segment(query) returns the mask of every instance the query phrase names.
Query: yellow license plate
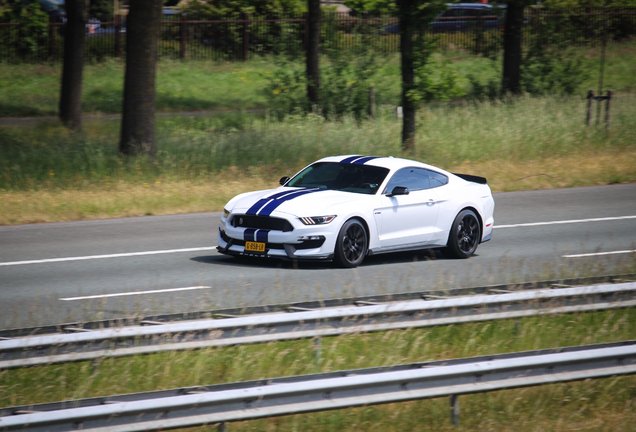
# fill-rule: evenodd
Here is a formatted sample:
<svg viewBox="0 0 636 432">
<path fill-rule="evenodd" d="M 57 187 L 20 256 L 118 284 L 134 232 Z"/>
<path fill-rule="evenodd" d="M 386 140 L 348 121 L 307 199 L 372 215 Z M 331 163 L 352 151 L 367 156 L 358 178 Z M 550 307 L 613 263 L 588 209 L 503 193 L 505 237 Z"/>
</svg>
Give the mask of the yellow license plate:
<svg viewBox="0 0 636 432">
<path fill-rule="evenodd" d="M 245 245 L 245 251 L 261 252 L 265 252 L 265 243 L 259 242 L 253 242 L 247 241 Z"/>
</svg>

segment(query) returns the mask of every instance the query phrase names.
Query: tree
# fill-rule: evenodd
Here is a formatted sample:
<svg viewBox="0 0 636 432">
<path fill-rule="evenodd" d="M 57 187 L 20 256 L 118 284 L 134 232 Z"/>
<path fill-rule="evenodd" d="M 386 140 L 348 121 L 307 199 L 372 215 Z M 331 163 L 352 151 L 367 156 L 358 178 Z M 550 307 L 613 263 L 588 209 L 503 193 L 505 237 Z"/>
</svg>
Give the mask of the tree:
<svg viewBox="0 0 636 432">
<path fill-rule="evenodd" d="M 420 98 L 418 96 L 422 91 L 420 84 L 430 87 L 427 76 L 417 77 L 416 68 L 422 73 L 429 72 L 423 67 L 430 56 L 430 51 L 414 50 L 414 38 L 417 34 L 419 44 L 423 46 L 423 31 L 446 6 L 438 0 L 396 0 L 400 30 L 401 71 L 402 77 L 402 108 L 403 112 L 402 149 L 408 152 L 413 151 L 415 143 L 416 121 L 415 117 Z"/>
<path fill-rule="evenodd" d="M 318 106 L 320 103 L 320 79 L 319 56 L 321 25 L 321 17 L 320 0 L 307 0 L 308 12 L 308 32 L 306 62 L 307 84 L 307 93 L 309 101 L 312 106 Z"/>
<path fill-rule="evenodd" d="M 83 70 L 86 41 L 87 6 L 85 0 L 66 0 L 67 21 L 64 31 L 64 49 L 63 68 L 59 109 L 59 116 L 64 125 L 73 129 L 81 129 L 82 123 L 82 90 Z"/>
<path fill-rule="evenodd" d="M 131 0 L 127 22 L 126 49 L 126 64 L 121 134 L 119 149 L 122 154 L 130 155 L 146 154 L 154 158 L 156 152 L 155 129 L 155 84 L 157 57 L 162 13 L 162 0 Z"/>
<path fill-rule="evenodd" d="M 523 0 L 508 0 L 503 46 L 504 50 L 503 61 L 502 92 L 504 94 L 508 93 L 516 95 L 521 94 L 521 73 L 522 51 L 522 37 L 523 17 L 526 2 Z"/>
</svg>

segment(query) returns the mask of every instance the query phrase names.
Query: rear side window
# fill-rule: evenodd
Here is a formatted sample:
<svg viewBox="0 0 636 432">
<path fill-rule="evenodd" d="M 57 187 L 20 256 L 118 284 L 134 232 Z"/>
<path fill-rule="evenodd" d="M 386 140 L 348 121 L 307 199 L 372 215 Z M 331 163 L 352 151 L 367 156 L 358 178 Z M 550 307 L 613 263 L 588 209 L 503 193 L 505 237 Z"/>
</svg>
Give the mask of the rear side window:
<svg viewBox="0 0 636 432">
<path fill-rule="evenodd" d="M 388 183 L 385 192 L 390 193 L 396 186 L 407 187 L 411 192 L 430 188 L 428 170 L 420 168 L 404 168 L 397 171 L 392 177 Z"/>
<path fill-rule="evenodd" d="M 430 187 L 433 188 L 438 187 L 444 185 L 448 183 L 448 177 L 440 173 L 434 172 L 436 171 L 427 170 L 429 174 L 430 183 Z"/>
<path fill-rule="evenodd" d="M 448 178 L 444 175 L 440 173 L 422 168 L 411 167 L 398 170 L 389 181 L 385 190 L 385 193 L 390 193 L 396 186 L 407 187 L 410 192 L 439 187 L 448 183 Z"/>
</svg>

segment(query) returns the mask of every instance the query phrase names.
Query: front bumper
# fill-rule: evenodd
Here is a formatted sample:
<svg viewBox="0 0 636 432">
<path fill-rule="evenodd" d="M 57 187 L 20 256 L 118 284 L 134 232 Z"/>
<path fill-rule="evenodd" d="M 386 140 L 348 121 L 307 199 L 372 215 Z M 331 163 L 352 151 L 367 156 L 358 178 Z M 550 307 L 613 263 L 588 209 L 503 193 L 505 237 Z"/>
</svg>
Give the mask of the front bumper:
<svg viewBox="0 0 636 432">
<path fill-rule="evenodd" d="M 244 216 L 232 214 L 226 218 L 222 217 L 218 232 L 218 244 L 217 249 L 220 253 L 240 256 L 244 256 L 299 260 L 332 260 L 333 256 L 337 234 L 337 224 L 332 224 L 307 226 L 295 218 L 286 218 L 292 229 L 281 230 L 261 228 L 257 225 L 249 227 L 234 226 L 228 222 L 234 217 Z M 248 251 L 245 246 L 247 241 L 265 243 L 265 252 Z"/>
</svg>

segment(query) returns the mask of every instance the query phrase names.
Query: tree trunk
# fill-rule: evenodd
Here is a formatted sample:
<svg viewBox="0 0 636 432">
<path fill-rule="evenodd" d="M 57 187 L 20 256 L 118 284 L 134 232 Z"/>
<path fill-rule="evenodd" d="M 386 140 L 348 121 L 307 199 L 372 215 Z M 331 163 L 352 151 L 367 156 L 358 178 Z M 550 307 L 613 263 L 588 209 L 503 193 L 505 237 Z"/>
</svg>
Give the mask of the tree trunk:
<svg viewBox="0 0 636 432">
<path fill-rule="evenodd" d="M 160 33 L 162 10 L 162 0 L 131 0 L 127 22 L 126 47 L 126 64 L 121 134 L 119 149 L 122 154 L 129 155 L 145 154 L 154 157 L 156 153 L 155 128 L 155 82 L 158 46 L 158 40 Z"/>
<path fill-rule="evenodd" d="M 64 32 L 64 49 L 63 68 L 59 109 L 59 117 L 64 125 L 73 129 L 82 129 L 82 85 L 86 38 L 87 8 L 86 0 L 66 0 L 67 21 Z"/>
<path fill-rule="evenodd" d="M 415 138 L 416 128 L 415 117 L 417 106 L 408 95 L 414 88 L 414 68 L 413 37 L 415 25 L 413 5 L 411 0 L 398 0 L 400 35 L 401 66 L 402 80 L 402 97 L 403 117 L 402 140 L 402 149 L 407 152 L 413 152 L 415 145 Z"/>
<path fill-rule="evenodd" d="M 321 24 L 321 15 L 320 0 L 307 0 L 308 12 L 308 34 L 306 60 L 307 86 L 307 92 L 308 98 L 312 106 L 318 106 L 320 103 L 320 80 L 319 55 Z"/>
<path fill-rule="evenodd" d="M 502 89 L 503 94 L 510 93 L 516 95 L 521 94 L 521 74 L 520 74 L 522 58 L 522 38 L 523 16 L 525 5 L 524 0 L 512 0 L 508 2 L 505 27 L 504 32 L 504 47 L 503 66 Z"/>
</svg>

